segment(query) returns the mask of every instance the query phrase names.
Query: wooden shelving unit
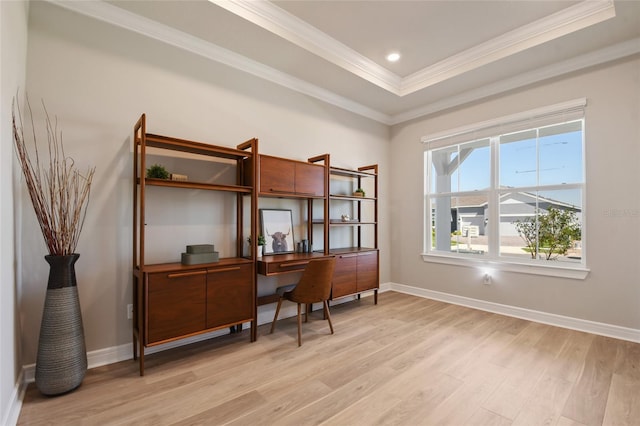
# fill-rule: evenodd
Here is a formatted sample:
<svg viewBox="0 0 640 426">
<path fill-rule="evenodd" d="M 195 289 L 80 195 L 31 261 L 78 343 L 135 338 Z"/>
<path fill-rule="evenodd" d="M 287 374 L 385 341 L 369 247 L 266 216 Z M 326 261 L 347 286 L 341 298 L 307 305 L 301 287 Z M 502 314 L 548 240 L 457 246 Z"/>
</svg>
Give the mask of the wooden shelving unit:
<svg viewBox="0 0 640 426">
<path fill-rule="evenodd" d="M 360 297 L 361 292 L 374 291 L 374 301 L 376 305 L 379 286 L 378 214 L 378 165 L 372 165 L 361 167 L 355 170 L 333 167 L 329 165 L 328 226 L 329 230 L 327 238 L 327 254 L 336 255 L 336 269 L 334 277 L 331 300 L 356 294 Z M 352 244 L 344 245 L 344 239 L 337 238 L 338 231 L 346 229 L 354 230 L 350 238 Z M 349 212 L 351 218 L 345 221 L 341 218 L 333 217 L 339 208 Z M 363 187 L 367 187 L 367 196 L 353 196 L 353 190 Z"/>
<path fill-rule="evenodd" d="M 240 331 L 244 323 L 251 322 L 251 342 L 257 339 L 257 306 L 278 301 L 275 295 L 258 296 L 257 275 L 270 276 L 302 271 L 311 259 L 332 256 L 337 258 L 332 294 L 332 299 L 373 291 L 376 304 L 379 284 L 377 181 L 377 164 L 353 170 L 331 167 L 329 153 L 310 158 L 306 162 L 258 154 L 258 139 L 252 139 L 233 148 L 146 133 L 146 118 L 143 114 L 134 127 L 133 150 L 133 329 L 134 359 L 139 359 L 140 376 L 144 374 L 145 348 L 225 328 L 235 332 Z M 235 254 L 212 263 L 187 265 L 178 262 L 146 263 L 146 246 L 147 190 L 151 187 L 158 187 L 154 192 L 167 190 L 213 191 L 231 194 L 235 197 L 236 225 Z M 248 256 L 243 256 L 246 237 L 259 235 L 258 216 L 260 198 L 278 198 L 301 204 L 300 215 L 306 217 L 306 235 L 298 236 L 307 239 L 314 248 L 313 252 L 266 255 L 258 259 L 256 238 L 252 238 Z M 216 172 L 204 179 L 168 180 L 146 177 L 148 151 L 162 151 L 166 157 L 189 161 L 194 157 L 216 164 L 221 163 L 235 167 L 235 182 L 216 181 Z M 347 221 L 331 216 L 339 205 L 348 208 L 352 217 Z M 354 196 L 351 191 L 362 186 L 368 187 L 368 196 Z M 335 181 L 347 186 L 349 191 L 333 191 Z M 337 237 L 341 231 L 352 234 L 347 243 Z M 180 205 L 170 205 L 166 208 L 180 209 Z M 248 216 L 250 223 L 242 223 Z"/>
<path fill-rule="evenodd" d="M 257 157 L 258 139 L 252 139 L 232 148 L 146 133 L 146 117 L 143 113 L 134 127 L 133 151 L 133 357 L 139 360 L 140 375 L 144 375 L 145 348 L 225 328 L 239 332 L 243 323 L 251 322 L 251 341 L 256 340 L 256 302 L 255 249 L 249 257 L 242 257 L 244 241 L 243 210 L 248 203 L 251 235 L 257 235 L 256 218 L 257 193 L 254 189 L 255 176 L 246 177 L 245 168 L 250 167 L 255 170 Z M 222 258 L 217 262 L 189 265 L 176 262 L 150 264 L 146 262 L 146 212 L 147 190 L 149 186 L 193 190 L 227 192 L 235 195 L 236 211 L 236 234 L 235 255 Z M 148 148 L 161 150 L 166 154 L 188 159 L 203 158 L 212 163 L 227 162 L 236 168 L 235 184 L 216 183 L 214 177 L 209 181 L 186 181 L 153 179 L 146 176 Z M 178 210 L 180 206 L 170 205 L 166 207 Z"/>
</svg>

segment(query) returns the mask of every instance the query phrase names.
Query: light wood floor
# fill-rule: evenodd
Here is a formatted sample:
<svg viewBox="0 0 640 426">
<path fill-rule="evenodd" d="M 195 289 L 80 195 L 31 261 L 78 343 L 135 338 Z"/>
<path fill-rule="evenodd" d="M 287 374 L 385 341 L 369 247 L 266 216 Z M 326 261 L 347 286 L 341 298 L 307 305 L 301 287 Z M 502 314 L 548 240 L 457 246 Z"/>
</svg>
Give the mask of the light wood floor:
<svg viewBox="0 0 640 426">
<path fill-rule="evenodd" d="M 258 341 L 250 344 L 248 331 L 148 356 L 145 377 L 138 377 L 137 364 L 132 360 L 90 370 L 80 388 L 62 397 L 41 397 L 33 384 L 28 387 L 18 425 L 62 424 L 209 425 L 467 425 L 640 425 L 640 344 L 563 329 L 392 292 L 382 293 L 377 307 L 370 297 L 331 308 L 336 334 L 330 336 L 326 321 L 321 320 L 320 312 L 314 312 L 308 324 L 303 324 L 303 347 L 297 348 L 295 318 L 280 320 L 273 336 L 266 325 L 259 328 Z"/>
</svg>

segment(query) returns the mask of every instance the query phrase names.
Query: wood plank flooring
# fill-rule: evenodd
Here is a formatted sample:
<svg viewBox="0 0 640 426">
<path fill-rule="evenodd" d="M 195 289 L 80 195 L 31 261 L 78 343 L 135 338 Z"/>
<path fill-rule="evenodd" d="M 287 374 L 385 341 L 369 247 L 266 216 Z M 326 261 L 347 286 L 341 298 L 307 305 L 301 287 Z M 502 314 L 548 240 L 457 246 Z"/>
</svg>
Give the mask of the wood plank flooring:
<svg viewBox="0 0 640 426">
<path fill-rule="evenodd" d="M 342 425 L 640 425 L 640 344 L 554 327 L 393 292 L 385 292 L 375 307 L 371 297 L 331 307 L 335 334 L 330 336 L 327 322 L 321 319 L 321 311 L 315 312 L 303 327 L 303 347 L 297 347 L 295 317 L 279 321 L 274 335 L 269 335 L 269 325 L 259 326 L 258 341 L 250 344 L 248 331 L 147 356 L 145 377 L 138 376 L 137 363 L 131 360 L 89 370 L 81 387 L 70 394 L 52 398 L 41 396 L 33 384 L 28 387 L 18 424 L 23 425 Z"/>
</svg>

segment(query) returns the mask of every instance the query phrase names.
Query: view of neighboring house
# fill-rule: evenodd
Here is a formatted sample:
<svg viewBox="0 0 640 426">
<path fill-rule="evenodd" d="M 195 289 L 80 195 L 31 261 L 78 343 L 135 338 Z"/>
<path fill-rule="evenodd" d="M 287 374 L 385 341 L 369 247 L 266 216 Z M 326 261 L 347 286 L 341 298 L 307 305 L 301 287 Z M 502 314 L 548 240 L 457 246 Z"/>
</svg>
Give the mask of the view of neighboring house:
<svg viewBox="0 0 640 426">
<path fill-rule="evenodd" d="M 530 252 L 526 248 L 526 243 L 517 230 L 516 223 L 534 217 L 537 210 L 541 214 L 546 214 L 551 207 L 561 211 L 570 211 L 576 214 L 578 222 L 582 224 L 582 212 L 580 207 L 573 204 L 525 192 L 514 191 L 503 193 L 500 197 L 500 226 L 499 230 L 500 248 L 500 255 L 504 256 L 530 258 Z M 455 252 L 463 252 L 483 255 L 488 252 L 488 236 L 491 224 L 489 220 L 488 209 L 488 202 L 486 196 L 451 197 L 451 250 Z M 574 262 L 581 258 L 581 241 L 575 241 L 573 246 L 565 256 L 561 256 L 557 259 Z"/>
<path fill-rule="evenodd" d="M 580 223 L 582 219 L 580 207 L 560 201 L 525 192 L 510 192 L 500 195 L 500 236 L 505 237 L 519 235 L 514 223 L 519 220 L 535 216 L 536 209 L 544 214 L 551 207 L 561 210 L 569 210 L 575 212 Z M 451 215 L 452 219 L 451 229 L 453 233 L 458 230 L 465 236 L 468 228 L 473 227 L 473 234 L 477 226 L 477 235 L 486 235 L 490 225 L 487 212 L 488 204 L 486 197 L 457 197 L 455 205 L 452 199 Z"/>
</svg>

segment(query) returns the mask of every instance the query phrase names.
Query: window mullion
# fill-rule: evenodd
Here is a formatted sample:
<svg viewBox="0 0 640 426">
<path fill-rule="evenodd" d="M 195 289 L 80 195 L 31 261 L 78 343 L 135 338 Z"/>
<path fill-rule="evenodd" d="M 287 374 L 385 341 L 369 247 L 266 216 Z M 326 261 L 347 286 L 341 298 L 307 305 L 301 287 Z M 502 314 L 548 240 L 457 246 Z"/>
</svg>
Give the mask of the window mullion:
<svg viewBox="0 0 640 426">
<path fill-rule="evenodd" d="M 488 226 L 489 230 L 488 235 L 488 246 L 489 256 L 499 258 L 499 229 L 500 225 L 499 210 L 499 174 L 498 170 L 499 160 L 499 137 L 491 137 L 490 142 L 491 157 L 490 166 L 490 180 L 491 184 L 489 189 L 488 200 Z"/>
</svg>

